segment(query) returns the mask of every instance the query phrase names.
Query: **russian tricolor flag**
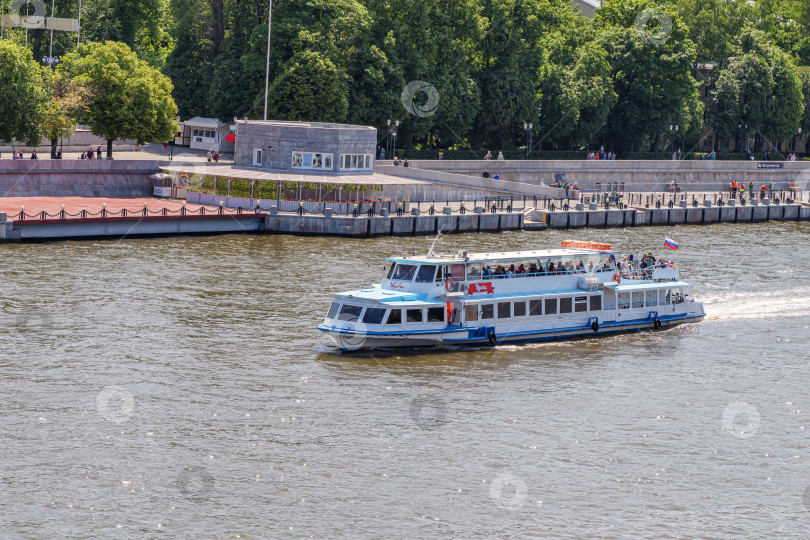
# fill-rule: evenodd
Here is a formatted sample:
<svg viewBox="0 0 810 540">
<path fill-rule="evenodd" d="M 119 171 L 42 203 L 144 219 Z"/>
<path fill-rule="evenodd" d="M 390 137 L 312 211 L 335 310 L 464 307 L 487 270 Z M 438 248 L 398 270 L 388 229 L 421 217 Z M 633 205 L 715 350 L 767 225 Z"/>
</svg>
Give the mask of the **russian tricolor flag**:
<svg viewBox="0 0 810 540">
<path fill-rule="evenodd" d="M 678 248 L 678 244 L 674 241 L 672 239 L 668 238 L 665 237 L 664 247 L 667 247 L 673 250 L 677 250 Z"/>
</svg>

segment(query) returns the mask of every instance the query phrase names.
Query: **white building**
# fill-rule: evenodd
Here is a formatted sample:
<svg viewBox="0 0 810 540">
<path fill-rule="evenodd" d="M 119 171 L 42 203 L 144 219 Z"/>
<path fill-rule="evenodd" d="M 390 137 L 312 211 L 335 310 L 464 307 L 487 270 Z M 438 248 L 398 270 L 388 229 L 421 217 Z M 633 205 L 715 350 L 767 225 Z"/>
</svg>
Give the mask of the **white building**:
<svg viewBox="0 0 810 540">
<path fill-rule="evenodd" d="M 222 152 L 233 152 L 234 148 L 234 144 L 225 140 L 230 131 L 230 125 L 211 118 L 195 117 L 182 123 L 183 135 L 183 139 L 182 144 L 188 146 L 193 149 L 217 151 Z"/>
</svg>

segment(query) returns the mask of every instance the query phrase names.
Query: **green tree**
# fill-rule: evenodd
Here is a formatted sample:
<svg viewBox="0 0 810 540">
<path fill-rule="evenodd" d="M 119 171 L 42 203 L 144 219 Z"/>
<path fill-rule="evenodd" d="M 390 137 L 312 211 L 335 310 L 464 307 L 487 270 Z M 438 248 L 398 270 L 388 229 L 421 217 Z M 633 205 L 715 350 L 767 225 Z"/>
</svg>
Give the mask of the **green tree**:
<svg viewBox="0 0 810 540">
<path fill-rule="evenodd" d="M 171 96 L 172 85 L 169 79 L 140 59 L 124 43 L 107 42 L 80 45 L 76 50 L 65 57 L 59 67 L 60 72 L 80 85 L 85 87 L 94 95 L 84 119 L 94 133 L 107 141 L 107 156 L 112 158 L 112 142 L 118 139 L 135 139 L 139 144 L 170 139 L 177 130 L 177 107 Z"/>
<path fill-rule="evenodd" d="M 740 125 L 746 125 L 748 132 L 772 142 L 792 137 L 796 132 L 804 111 L 802 84 L 797 70 L 786 53 L 777 48 L 764 33 L 749 26 L 744 30 L 737 43 L 738 55 L 731 58 L 727 68 L 722 72 L 711 95 L 710 119 L 719 134 L 729 137 L 741 136 Z"/>
<path fill-rule="evenodd" d="M 209 2 L 209 0 L 171 0 L 171 12 L 173 21 L 172 32 L 176 37 L 176 44 L 168 56 L 163 71 L 174 82 L 173 94 L 181 118 L 188 119 L 195 116 L 207 116 L 211 114 L 208 98 L 214 66 L 214 61 L 221 43 L 220 36 L 215 41 L 215 33 L 220 30 L 215 23 L 216 19 L 212 10 L 212 3 L 221 6 L 221 2 Z"/>
<path fill-rule="evenodd" d="M 806 135 L 810 136 L 810 67 L 803 67 L 798 70 L 798 72 L 802 85 L 802 91 L 804 108 L 800 126 Z M 808 137 L 808 141 L 810 142 L 810 137 Z"/>
<path fill-rule="evenodd" d="M 48 98 L 43 77 L 43 68 L 33 59 L 30 51 L 7 40 L 0 40 L 0 112 L 0 141 L 11 144 L 16 140 L 31 146 L 37 146 L 41 139 L 41 126 L 47 108 Z"/>
<path fill-rule="evenodd" d="M 331 60 L 321 53 L 305 50 L 294 55 L 284 67 L 284 76 L 274 83 L 272 97 L 268 104 L 268 115 L 274 119 L 312 121 L 345 122 L 348 111 L 348 89 L 343 75 Z M 263 92 L 256 97 L 253 109 L 257 111 L 263 110 Z"/>
<path fill-rule="evenodd" d="M 618 99 L 607 119 L 607 132 L 619 151 L 646 148 L 656 149 L 661 143 L 669 125 L 678 124 L 684 132 L 698 132 L 702 116 L 702 105 L 699 98 L 698 84 L 693 75 L 696 56 L 695 46 L 687 35 L 687 27 L 673 9 L 655 4 L 650 0 L 606 0 L 597 12 L 596 24 L 599 29 L 599 41 L 608 52 L 611 65 L 611 79 Z"/>
</svg>

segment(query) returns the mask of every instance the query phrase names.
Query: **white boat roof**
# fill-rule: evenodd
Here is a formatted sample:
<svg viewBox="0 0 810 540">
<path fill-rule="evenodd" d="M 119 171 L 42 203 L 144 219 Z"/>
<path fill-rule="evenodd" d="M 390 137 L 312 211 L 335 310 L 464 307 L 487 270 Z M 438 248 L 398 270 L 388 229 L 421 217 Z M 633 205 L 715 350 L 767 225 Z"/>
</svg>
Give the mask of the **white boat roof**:
<svg viewBox="0 0 810 540">
<path fill-rule="evenodd" d="M 386 260 L 401 262 L 428 263 L 436 264 L 449 263 L 466 263 L 505 261 L 515 261 L 531 259 L 558 258 L 571 258 L 606 255 L 617 252 L 586 249 L 557 248 L 559 249 L 535 250 L 505 252 L 467 253 L 465 258 L 463 252 L 452 254 L 437 253 L 432 255 L 395 256 L 387 257 Z"/>
</svg>

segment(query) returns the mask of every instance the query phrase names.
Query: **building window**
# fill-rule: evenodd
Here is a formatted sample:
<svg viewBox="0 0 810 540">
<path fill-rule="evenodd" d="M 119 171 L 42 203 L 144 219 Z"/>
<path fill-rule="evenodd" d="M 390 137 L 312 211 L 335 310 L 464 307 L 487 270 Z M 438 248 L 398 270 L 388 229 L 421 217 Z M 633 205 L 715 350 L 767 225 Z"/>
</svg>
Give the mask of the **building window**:
<svg viewBox="0 0 810 540">
<path fill-rule="evenodd" d="M 253 151 L 253 165 L 261 165 L 262 163 L 262 149 L 254 148 Z"/>
<path fill-rule="evenodd" d="M 332 154 L 305 152 L 292 152 L 291 166 L 294 168 L 312 169 L 321 170 L 332 170 Z"/>
<path fill-rule="evenodd" d="M 371 154 L 343 154 L 341 157 L 341 170 L 370 170 L 372 166 Z"/>
<path fill-rule="evenodd" d="M 213 130 L 193 129 L 192 134 L 193 137 L 197 137 L 211 139 L 216 140 L 217 132 Z"/>
</svg>

